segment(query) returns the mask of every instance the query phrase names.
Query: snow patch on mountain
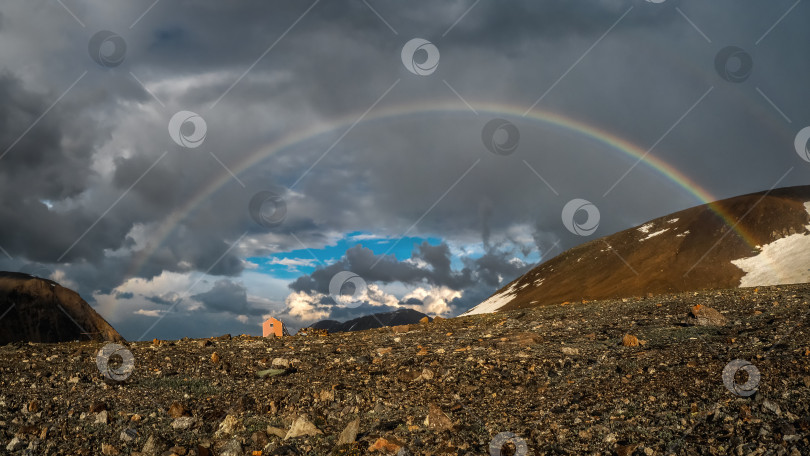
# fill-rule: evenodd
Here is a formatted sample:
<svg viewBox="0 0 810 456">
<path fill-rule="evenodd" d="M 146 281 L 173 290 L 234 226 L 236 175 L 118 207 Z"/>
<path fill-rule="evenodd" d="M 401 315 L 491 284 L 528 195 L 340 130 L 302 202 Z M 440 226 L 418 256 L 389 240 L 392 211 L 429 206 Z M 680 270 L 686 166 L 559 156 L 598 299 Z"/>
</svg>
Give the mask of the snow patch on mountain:
<svg viewBox="0 0 810 456">
<path fill-rule="evenodd" d="M 640 242 L 642 242 L 649 239 L 659 235 L 669 230 L 669 228 L 666 228 L 649 234 L 644 238 L 640 239 Z"/>
<path fill-rule="evenodd" d="M 505 290 L 492 296 L 485 301 L 458 316 L 465 316 L 482 314 L 493 313 L 514 299 L 518 290 L 516 289 L 517 283 L 515 283 Z"/>
<path fill-rule="evenodd" d="M 761 247 L 761 252 L 756 256 L 733 260 L 732 264 L 745 271 L 746 275 L 741 278 L 739 287 L 764 286 L 810 282 L 810 235 L 806 233 L 798 233 L 777 240 Z M 810 214 L 810 202 L 806 202 L 804 207 Z M 810 232 L 810 224 L 806 227 Z"/>
</svg>

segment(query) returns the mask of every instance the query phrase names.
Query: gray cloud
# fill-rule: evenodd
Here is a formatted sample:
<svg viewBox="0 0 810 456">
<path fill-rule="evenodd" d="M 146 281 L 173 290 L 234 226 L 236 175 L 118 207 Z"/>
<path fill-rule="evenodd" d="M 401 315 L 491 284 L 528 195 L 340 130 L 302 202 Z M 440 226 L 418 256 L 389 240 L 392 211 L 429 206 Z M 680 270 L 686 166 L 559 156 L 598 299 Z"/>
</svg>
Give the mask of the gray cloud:
<svg viewBox="0 0 810 456">
<path fill-rule="evenodd" d="M 407 285 L 445 287 L 462 292 L 462 296 L 449 302 L 453 315 L 469 308 L 464 306 L 506 283 L 504 279 L 510 280 L 527 272 L 534 265 L 514 260 L 520 256 L 517 248 L 502 250 L 492 248 L 479 258 L 464 258 L 462 269 L 454 270 L 451 266 L 451 253 L 447 244 L 431 245 L 425 242 L 415 248 L 410 261 L 400 261 L 392 256 L 377 256 L 369 249 L 358 245 L 347 250 L 345 256 L 331 265 L 317 269 L 311 274 L 301 276 L 290 284 L 290 289 L 296 292 L 328 295 L 330 282 L 335 275 L 342 271 L 351 271 L 368 283 L 387 284 L 399 282 Z M 320 309 L 328 309 L 335 318 L 347 318 L 362 315 L 366 312 L 388 311 L 396 308 L 377 305 L 372 306 L 366 301 L 362 307 L 348 308 L 338 306 L 327 296 L 320 303 Z M 401 306 L 418 306 L 423 302 L 416 298 L 398 301 Z"/>
<path fill-rule="evenodd" d="M 262 315 L 266 311 L 254 307 L 248 302 L 246 289 L 243 285 L 227 280 L 218 280 L 209 291 L 191 296 L 192 298 L 202 303 L 208 311 L 217 312 L 226 312 L 238 315 L 251 315 L 255 316 Z"/>
<path fill-rule="evenodd" d="M 177 300 L 172 300 L 159 296 L 149 296 L 144 298 L 150 302 L 163 306 L 167 306 L 167 307 L 171 306 L 177 302 Z M 124 296 L 116 296 L 119 298 L 124 298 Z"/>
</svg>

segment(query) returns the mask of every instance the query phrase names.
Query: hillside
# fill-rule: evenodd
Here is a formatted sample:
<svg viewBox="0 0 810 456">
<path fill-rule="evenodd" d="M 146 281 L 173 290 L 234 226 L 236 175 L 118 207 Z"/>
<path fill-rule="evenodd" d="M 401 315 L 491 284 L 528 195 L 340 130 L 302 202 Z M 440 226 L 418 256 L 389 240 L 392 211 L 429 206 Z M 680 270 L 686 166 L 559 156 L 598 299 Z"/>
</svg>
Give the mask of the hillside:
<svg viewBox="0 0 810 456">
<path fill-rule="evenodd" d="M 78 340 L 122 341 L 123 337 L 75 292 L 49 280 L 35 277 L 27 274 L 10 272 L 0 272 L 0 344 L 18 341 L 33 342 L 58 342 Z"/>
<path fill-rule="evenodd" d="M 409 332 L 397 333 L 387 328 L 318 337 L 295 336 L 276 339 L 249 337 L 127 343 L 134 360 L 133 374 L 120 383 L 107 380 L 98 370 L 96 354 L 105 343 L 15 344 L 0 347 L 0 453 L 12 455 L 244 456 L 249 455 L 487 455 L 508 432 L 522 440 L 528 454 L 687 455 L 810 454 L 810 328 L 808 324 L 810 284 L 691 293 L 551 306 L 450 319 L 412 326 Z M 754 395 L 740 396 L 726 386 L 722 372 L 737 358 L 751 362 L 761 375 Z M 716 308 L 728 322 L 723 326 L 698 326 L 688 314 L 695 304 Z M 641 340 L 638 346 L 622 346 L 626 333 Z"/>
<path fill-rule="evenodd" d="M 420 312 L 410 309 L 399 309 L 392 312 L 378 313 L 364 316 L 343 322 L 332 320 L 322 320 L 312 325 L 313 328 L 322 329 L 327 329 L 330 333 L 334 333 L 365 330 L 379 328 L 385 326 L 393 326 L 418 323 L 423 318 L 428 316 Z"/>
<path fill-rule="evenodd" d="M 746 195 L 688 209 L 655 219 L 639 226 L 579 245 L 541 264 L 496 292 L 492 297 L 468 311 L 464 315 L 577 301 L 638 296 L 698 290 L 810 282 L 810 186 L 802 186 Z"/>
</svg>

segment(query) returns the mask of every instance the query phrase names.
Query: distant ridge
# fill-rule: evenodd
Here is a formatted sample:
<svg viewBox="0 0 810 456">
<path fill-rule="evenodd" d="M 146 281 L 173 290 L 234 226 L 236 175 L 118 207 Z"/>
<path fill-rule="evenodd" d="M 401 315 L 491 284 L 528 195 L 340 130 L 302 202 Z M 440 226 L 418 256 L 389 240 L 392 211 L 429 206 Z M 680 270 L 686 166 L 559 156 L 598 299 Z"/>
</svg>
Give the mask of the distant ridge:
<svg viewBox="0 0 810 456">
<path fill-rule="evenodd" d="M 50 343 L 77 340 L 124 341 L 123 337 L 74 291 L 63 287 L 54 281 L 16 272 L 0 272 L 0 344 L 15 342 L 45 342 Z"/>
<path fill-rule="evenodd" d="M 335 320 L 322 320 L 312 325 L 313 328 L 322 329 L 326 329 L 331 333 L 358 331 L 377 328 L 385 326 L 392 326 L 417 323 L 427 315 L 411 309 L 399 309 L 393 312 L 379 313 L 361 317 L 344 322 L 340 322 Z"/>
<path fill-rule="evenodd" d="M 570 302 L 714 289 L 800 283 L 810 282 L 810 186 L 797 186 L 739 196 L 691 208 L 652 220 L 642 225 L 579 245 L 539 265 L 505 286 L 484 302 L 462 314 L 467 315 Z M 718 213 L 724 214 L 725 220 Z"/>
</svg>

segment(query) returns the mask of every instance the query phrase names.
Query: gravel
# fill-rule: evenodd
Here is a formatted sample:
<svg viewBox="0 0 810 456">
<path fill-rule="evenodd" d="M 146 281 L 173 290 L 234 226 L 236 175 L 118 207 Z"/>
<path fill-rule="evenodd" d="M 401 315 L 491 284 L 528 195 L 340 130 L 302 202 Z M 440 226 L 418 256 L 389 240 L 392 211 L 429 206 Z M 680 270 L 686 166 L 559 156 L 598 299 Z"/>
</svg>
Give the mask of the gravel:
<svg viewBox="0 0 810 456">
<path fill-rule="evenodd" d="M 267 339 L 246 336 L 125 343 L 136 361 L 131 376 L 121 382 L 100 374 L 95 355 L 105 344 L 93 341 L 52 344 L 15 343 L 0 347 L 0 451 L 12 455 L 93 455 L 176 456 L 373 454 L 452 455 L 513 454 L 514 448 L 533 454 L 663 455 L 671 454 L 810 455 L 810 330 L 808 324 L 810 284 L 704 292 L 570 304 L 435 321 L 396 329 L 386 328 L 333 335 Z M 740 395 L 724 384 L 723 369 L 734 360 L 756 368 L 761 378 L 752 395 Z M 692 309 L 697 305 L 716 310 L 724 319 L 706 310 L 719 324 L 696 323 Z M 729 379 L 745 384 L 744 372 Z M 622 343 L 629 334 L 639 343 Z"/>
</svg>

